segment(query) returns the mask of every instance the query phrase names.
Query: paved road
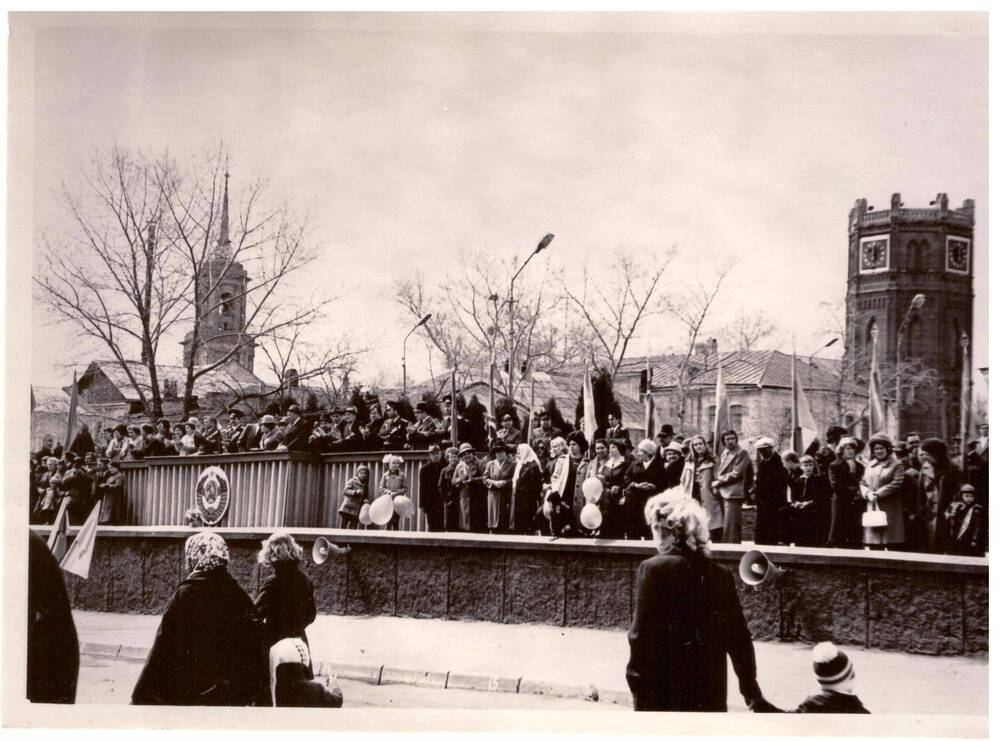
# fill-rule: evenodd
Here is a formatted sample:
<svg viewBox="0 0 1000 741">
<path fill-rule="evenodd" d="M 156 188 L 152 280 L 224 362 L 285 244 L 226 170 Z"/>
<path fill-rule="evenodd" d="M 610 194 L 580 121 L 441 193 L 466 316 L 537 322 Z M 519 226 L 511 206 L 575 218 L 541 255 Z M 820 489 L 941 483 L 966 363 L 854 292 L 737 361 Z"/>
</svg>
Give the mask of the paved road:
<svg viewBox="0 0 1000 741">
<path fill-rule="evenodd" d="M 444 690 L 403 685 L 390 685 L 378 686 L 347 680 L 337 680 L 345 696 L 345 707 L 366 707 L 435 709 L 546 710 L 583 711 L 628 711 L 625 707 L 608 703 L 599 703 L 526 694 L 498 693 L 454 689 Z M 128 704 L 143 662 L 100 658 L 88 655 L 82 655 L 77 700 L 77 704 Z"/>
</svg>

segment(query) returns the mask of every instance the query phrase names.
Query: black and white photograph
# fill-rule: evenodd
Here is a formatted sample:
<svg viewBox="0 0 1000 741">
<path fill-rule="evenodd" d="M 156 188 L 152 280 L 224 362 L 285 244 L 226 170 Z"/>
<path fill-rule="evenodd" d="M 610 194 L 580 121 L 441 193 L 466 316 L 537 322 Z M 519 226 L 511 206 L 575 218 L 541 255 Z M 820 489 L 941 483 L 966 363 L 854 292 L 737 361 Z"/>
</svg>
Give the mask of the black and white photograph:
<svg viewBox="0 0 1000 741">
<path fill-rule="evenodd" d="M 8 15 L 2 725 L 11 728 L 563 733 L 987 738 L 989 698 L 988 16 L 986 12 L 658 12 L 13 12 Z"/>
</svg>

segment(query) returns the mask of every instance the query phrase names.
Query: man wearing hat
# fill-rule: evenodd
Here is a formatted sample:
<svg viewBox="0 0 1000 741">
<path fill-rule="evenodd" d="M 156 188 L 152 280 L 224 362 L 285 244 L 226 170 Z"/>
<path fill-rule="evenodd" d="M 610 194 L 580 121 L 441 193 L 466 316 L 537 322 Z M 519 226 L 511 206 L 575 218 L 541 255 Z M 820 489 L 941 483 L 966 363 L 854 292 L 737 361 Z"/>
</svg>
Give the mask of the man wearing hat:
<svg viewBox="0 0 1000 741">
<path fill-rule="evenodd" d="M 240 409 L 233 407 L 228 412 L 228 424 L 225 434 L 225 452 L 232 453 L 240 453 L 241 439 L 247 428 L 243 422 L 243 413 Z"/>
<path fill-rule="evenodd" d="M 63 455 L 66 462 L 66 468 L 63 474 L 61 487 L 64 495 L 69 497 L 67 509 L 68 520 L 70 525 L 82 525 L 90 513 L 94 501 L 93 490 L 93 479 L 83 467 L 78 456 L 71 451 Z"/>
<path fill-rule="evenodd" d="M 508 413 L 503 415 L 500 428 L 497 432 L 497 439 L 513 450 L 519 444 L 524 440 L 520 429 L 514 426 L 512 415 Z"/>
<path fill-rule="evenodd" d="M 416 421 L 408 425 L 406 429 L 406 439 L 409 447 L 413 449 L 422 449 L 433 443 L 440 441 L 444 425 L 430 414 L 430 408 L 426 402 L 420 401 L 415 406 Z"/>
<path fill-rule="evenodd" d="M 363 431 L 358 419 L 358 410 L 356 406 L 351 405 L 344 408 L 343 417 L 339 430 L 339 441 L 332 445 L 333 452 L 352 452 L 361 450 L 365 443 Z"/>
<path fill-rule="evenodd" d="M 724 518 L 722 542 L 729 543 L 742 543 L 742 504 L 746 495 L 745 486 L 747 471 L 751 464 L 748 452 L 739 445 L 738 433 L 731 429 L 722 433 L 722 448 L 716 473 L 716 478 L 711 487 L 718 492 L 723 502 Z"/>
<path fill-rule="evenodd" d="M 663 424 L 656 436 L 659 447 L 659 454 L 661 458 L 665 460 L 665 455 L 668 444 L 672 441 L 674 434 L 672 425 L 668 424 Z"/>
<path fill-rule="evenodd" d="M 274 416 L 267 414 L 262 416 L 259 423 L 261 428 L 260 437 L 259 449 L 265 451 L 270 451 L 277 450 L 282 441 L 282 433 L 277 427 L 277 423 Z"/>
<path fill-rule="evenodd" d="M 302 452 L 309 451 L 309 439 L 312 429 L 312 423 L 302 416 L 301 408 L 294 404 L 287 409 L 287 423 L 278 449 L 291 451 Z"/>
<path fill-rule="evenodd" d="M 650 497 L 666 490 L 666 472 L 663 460 L 659 457 L 659 447 L 653 440 L 645 439 L 638 443 L 634 461 L 629 468 L 626 476 L 628 483 L 624 490 L 625 504 L 623 513 L 623 534 L 625 538 L 634 540 L 645 539 L 652 536 L 644 517 L 644 507 Z"/>
<path fill-rule="evenodd" d="M 757 462 L 753 492 L 756 505 L 756 518 L 754 536 L 754 543 L 760 545 L 777 545 L 780 540 L 781 518 L 780 511 L 787 503 L 787 475 L 779 455 L 774 453 L 775 441 L 765 436 L 756 440 Z"/>
<path fill-rule="evenodd" d="M 445 418 L 444 430 L 442 436 L 444 440 L 450 440 L 452 427 L 454 426 L 457 432 L 457 440 L 460 444 L 466 442 L 472 437 L 471 422 L 462 415 L 459 400 L 453 400 L 450 395 L 446 395 L 442 400 L 443 407 Z"/>
<path fill-rule="evenodd" d="M 386 403 L 385 417 L 378 432 L 382 448 L 386 450 L 401 450 L 405 448 L 407 437 L 407 421 L 402 415 L 402 404 L 398 401 L 391 400 Z"/>
</svg>

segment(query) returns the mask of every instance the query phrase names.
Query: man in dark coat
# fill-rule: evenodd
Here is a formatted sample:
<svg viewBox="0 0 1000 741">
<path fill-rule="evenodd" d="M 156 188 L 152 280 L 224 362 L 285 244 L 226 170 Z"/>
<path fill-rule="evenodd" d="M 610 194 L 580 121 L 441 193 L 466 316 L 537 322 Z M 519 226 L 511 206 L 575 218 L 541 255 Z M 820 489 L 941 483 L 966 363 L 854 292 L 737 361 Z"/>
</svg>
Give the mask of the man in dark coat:
<svg viewBox="0 0 1000 741">
<path fill-rule="evenodd" d="M 84 468 L 73 453 L 68 453 L 65 457 L 67 464 L 66 470 L 62 477 L 62 489 L 69 498 L 67 513 L 70 525 L 83 525 L 93 506 L 95 500 L 94 493 L 94 479 Z"/>
<path fill-rule="evenodd" d="M 288 409 L 287 414 L 288 423 L 284 431 L 279 449 L 302 452 L 309 450 L 309 440 L 312 429 L 312 423 L 303 417 L 300 406 L 292 404 Z"/>
<path fill-rule="evenodd" d="M 88 425 L 84 424 L 79 431 L 72 442 L 69 451 L 81 457 L 89 453 L 94 453 L 96 449 L 95 444 L 90 432 Z"/>
<path fill-rule="evenodd" d="M 348 406 L 344 411 L 344 415 L 339 432 L 339 440 L 331 446 L 332 452 L 356 452 L 364 449 L 366 443 L 363 430 L 358 420 L 358 409 L 354 406 Z"/>
<path fill-rule="evenodd" d="M 438 491 L 444 510 L 444 531 L 458 531 L 459 513 L 459 492 L 452 479 L 459 461 L 457 448 L 448 447 L 445 452 L 445 464 L 440 473 L 438 483 Z"/>
<path fill-rule="evenodd" d="M 229 409 L 228 423 L 229 423 L 226 435 L 226 452 L 231 453 L 235 453 L 242 452 L 241 447 L 242 440 L 248 428 L 243 422 L 243 412 L 237 408 Z"/>
<path fill-rule="evenodd" d="M 445 467 L 443 455 L 439 444 L 433 442 L 428 448 L 429 459 L 421 463 L 419 470 L 419 507 L 424 510 L 429 532 L 444 532 L 445 505 L 440 489 L 441 474 Z"/>
<path fill-rule="evenodd" d="M 761 545 L 775 545 L 779 543 L 781 532 L 781 508 L 787 505 L 787 475 L 779 455 L 774 453 L 774 441 L 767 437 L 761 437 L 756 443 L 758 459 L 754 480 L 754 494 L 756 505 L 756 518 L 754 536 L 754 543 Z"/>
<path fill-rule="evenodd" d="M 33 531 L 29 531 L 27 645 L 27 698 L 30 702 L 71 704 L 75 702 L 79 668 L 79 644 L 62 572 L 57 561 L 42 538 Z"/>
<path fill-rule="evenodd" d="M 757 683 L 754 647 L 735 588 L 732 574 L 724 567 L 698 554 L 682 553 L 683 547 L 676 544 L 673 549 L 642 562 L 638 570 L 635 615 L 628 635 L 631 651 L 626 673 L 636 711 L 727 712 L 727 656 L 731 659 L 741 692 L 748 706 L 755 712 L 768 705 Z"/>
<path fill-rule="evenodd" d="M 207 417 L 205 420 L 205 426 L 202 435 L 202 441 L 199 450 L 202 454 L 217 454 L 223 452 L 223 448 L 222 433 L 217 421 L 214 417 Z"/>
<path fill-rule="evenodd" d="M 836 447 L 842 437 L 847 434 L 846 429 L 840 426 L 832 426 L 827 429 L 825 438 L 826 443 L 814 456 L 818 466 L 821 475 L 826 478 L 829 466 L 836 460 Z"/>
<path fill-rule="evenodd" d="M 440 442 L 443 424 L 429 413 L 430 409 L 426 402 L 420 401 L 415 406 L 416 421 L 407 426 L 406 439 L 409 447 L 417 450 L 425 448 L 432 442 Z"/>
<path fill-rule="evenodd" d="M 165 611 L 151 649 L 132 695 L 134 705 L 164 705 L 247 706 L 260 696 L 268 681 L 267 656 L 253 601 L 228 572 L 228 551 L 219 535 L 210 531 L 202 531 L 190 538 L 184 548 L 190 574 L 177 588 Z"/>
<path fill-rule="evenodd" d="M 632 451 L 632 442 L 627 428 L 623 427 L 619 416 L 613 413 L 608 413 L 608 428 L 605 435 L 605 439 L 609 440 L 619 439 L 624 440 L 629 451 Z"/>
</svg>

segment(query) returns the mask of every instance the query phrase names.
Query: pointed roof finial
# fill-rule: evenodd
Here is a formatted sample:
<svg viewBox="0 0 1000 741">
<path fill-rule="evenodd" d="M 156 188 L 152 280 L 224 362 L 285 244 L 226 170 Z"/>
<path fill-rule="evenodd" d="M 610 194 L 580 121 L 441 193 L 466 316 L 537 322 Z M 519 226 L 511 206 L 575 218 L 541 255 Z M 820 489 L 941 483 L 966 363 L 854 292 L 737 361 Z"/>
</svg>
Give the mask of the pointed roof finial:
<svg viewBox="0 0 1000 741">
<path fill-rule="evenodd" d="M 228 181 L 230 176 L 228 166 L 228 156 L 227 154 L 223 200 L 220 222 L 220 230 L 215 252 L 219 256 L 224 258 L 229 256 L 230 241 L 229 234 L 229 212 L 228 189 Z"/>
</svg>

